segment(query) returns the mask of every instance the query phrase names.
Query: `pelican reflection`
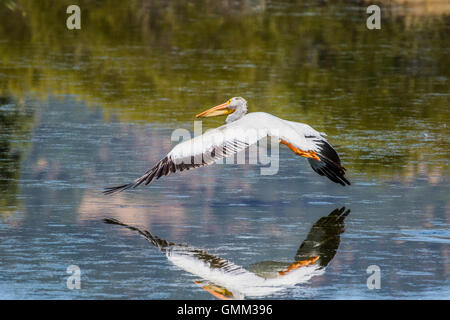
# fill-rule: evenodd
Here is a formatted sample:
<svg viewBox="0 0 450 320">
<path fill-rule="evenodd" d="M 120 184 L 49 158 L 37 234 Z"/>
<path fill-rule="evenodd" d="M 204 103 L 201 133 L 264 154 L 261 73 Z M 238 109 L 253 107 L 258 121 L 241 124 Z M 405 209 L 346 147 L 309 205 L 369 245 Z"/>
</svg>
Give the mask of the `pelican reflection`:
<svg viewBox="0 0 450 320">
<path fill-rule="evenodd" d="M 143 229 L 123 223 L 116 219 L 103 219 L 106 223 L 124 226 L 139 233 L 153 245 L 166 255 L 169 261 L 184 270 L 203 279 L 195 282 L 214 296 L 221 299 L 242 299 L 246 297 L 263 297 L 308 281 L 313 277 L 323 274 L 326 267 L 334 257 L 340 244 L 340 236 L 344 231 L 344 219 L 351 211 L 344 208 L 333 210 L 330 214 L 319 219 L 311 228 L 307 236 L 298 249 L 293 262 L 263 261 L 253 264 L 245 268 L 223 258 L 210 254 L 204 250 L 184 244 L 179 244 L 162 239 Z"/>
</svg>

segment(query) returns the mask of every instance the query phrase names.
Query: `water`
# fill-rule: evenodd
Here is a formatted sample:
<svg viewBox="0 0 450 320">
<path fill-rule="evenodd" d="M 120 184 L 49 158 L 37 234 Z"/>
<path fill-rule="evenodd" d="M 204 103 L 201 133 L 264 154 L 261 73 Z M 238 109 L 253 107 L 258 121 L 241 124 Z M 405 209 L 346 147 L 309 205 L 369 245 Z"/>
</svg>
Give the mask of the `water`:
<svg viewBox="0 0 450 320">
<path fill-rule="evenodd" d="M 365 3 L 303 1 L 299 3 L 253 1 L 213 4 L 200 1 L 194 4 L 160 3 L 109 4 L 111 11 L 84 0 L 79 5 L 87 9 L 81 31 L 66 31 L 64 8 L 35 1 L 11 1 L 1 5 L 0 44 L 0 295 L 2 299 L 110 298 L 157 299 L 215 299 L 203 286 L 213 292 L 232 292 L 234 297 L 287 299 L 365 299 L 420 298 L 441 299 L 450 297 L 449 268 L 450 220 L 448 155 L 449 146 L 448 67 L 450 12 L 444 5 L 437 10 L 422 10 L 420 4 L 409 9 L 395 3 L 383 8 L 382 30 L 370 31 L 365 28 Z M 259 165 L 218 165 L 175 174 L 138 189 L 109 197 L 102 195 L 102 188 L 131 181 L 166 154 L 174 144 L 169 137 L 177 127 L 192 131 L 194 115 L 237 94 L 248 99 L 250 111 L 265 111 L 289 120 L 307 122 L 319 131 L 325 131 L 340 154 L 353 186 L 343 188 L 313 173 L 306 162 L 283 147 L 280 152 L 280 169 L 277 175 L 261 177 Z M 351 209 L 342 225 L 334 226 L 327 268 L 298 267 L 297 278 L 284 281 L 276 292 L 252 296 L 226 287 L 225 274 L 214 285 L 189 271 L 132 230 L 104 223 L 105 217 L 143 228 L 163 239 L 208 252 L 256 274 L 272 277 L 295 261 L 297 251 L 310 232 L 320 235 L 315 223 L 338 208 Z M 81 270 L 81 290 L 69 290 L 66 285 L 68 265 L 78 265 Z M 373 264 L 381 268 L 381 289 L 368 290 L 366 269 Z M 203 128 L 219 126 L 224 118 L 203 121 Z"/>
</svg>

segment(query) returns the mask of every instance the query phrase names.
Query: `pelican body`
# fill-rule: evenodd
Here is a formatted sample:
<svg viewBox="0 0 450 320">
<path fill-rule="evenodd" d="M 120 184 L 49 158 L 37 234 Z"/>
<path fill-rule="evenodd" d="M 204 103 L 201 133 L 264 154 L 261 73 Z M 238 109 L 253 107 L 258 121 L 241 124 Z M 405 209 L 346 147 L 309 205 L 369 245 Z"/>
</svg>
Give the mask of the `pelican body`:
<svg viewBox="0 0 450 320">
<path fill-rule="evenodd" d="M 246 149 L 262 139 L 269 137 L 277 139 L 297 155 L 306 158 L 315 172 L 322 176 L 326 176 L 332 181 L 343 186 L 351 184 L 345 177 L 345 169 L 342 165 L 338 154 L 326 139 L 326 135 L 315 130 L 307 124 L 285 120 L 264 112 L 247 113 L 247 103 L 245 99 L 240 97 L 235 97 L 222 104 L 196 115 L 197 118 L 227 115 L 226 124 L 215 129 L 209 130 L 203 134 L 182 142 L 177 145 L 161 160 L 143 175 L 130 183 L 105 189 L 104 194 L 111 194 L 139 186 L 143 183 L 147 185 L 154 180 L 175 172 L 212 164 L 222 158 L 230 156 Z"/>
</svg>

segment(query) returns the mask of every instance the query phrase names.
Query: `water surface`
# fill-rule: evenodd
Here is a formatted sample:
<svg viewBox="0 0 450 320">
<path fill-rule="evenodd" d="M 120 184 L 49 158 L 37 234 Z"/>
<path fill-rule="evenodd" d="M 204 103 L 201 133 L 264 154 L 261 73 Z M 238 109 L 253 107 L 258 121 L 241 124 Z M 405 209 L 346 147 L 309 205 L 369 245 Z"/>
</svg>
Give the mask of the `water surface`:
<svg viewBox="0 0 450 320">
<path fill-rule="evenodd" d="M 180 268 L 133 231 L 103 223 L 103 219 L 111 218 L 144 228 L 160 238 L 201 249 L 250 270 L 265 260 L 291 265 L 299 247 L 317 221 L 344 206 L 351 211 L 345 220 L 334 255 L 319 275 L 262 297 L 280 299 L 365 299 L 420 298 L 441 299 L 450 297 L 450 238 L 449 169 L 449 70 L 448 66 L 450 19 L 448 7 L 404 7 L 395 1 L 383 7 L 382 30 L 366 30 L 365 2 L 275 1 L 210 2 L 140 1 L 129 3 L 107 2 L 108 8 L 88 0 L 79 2 L 83 10 L 82 30 L 69 32 L 65 27 L 64 6 L 25 0 L 0 4 L 0 246 L 0 297 L 4 299 L 116 299 L 216 299 L 197 282 L 203 279 Z M 169 138 L 175 128 L 193 129 L 194 115 L 237 94 L 248 100 L 250 111 L 265 111 L 286 119 L 308 123 L 317 130 L 326 132 L 341 156 L 353 186 L 343 188 L 314 173 L 307 162 L 281 147 L 279 174 L 261 177 L 259 165 L 218 165 L 172 175 L 143 188 L 109 197 L 100 194 L 104 187 L 129 182 L 161 158 L 175 145 Z M 69 290 L 66 285 L 68 265 L 78 265 L 81 270 L 81 290 Z M 366 269 L 373 264 L 381 268 L 381 289 L 368 290 Z M 203 121 L 204 128 L 219 126 L 224 118 Z"/>
</svg>

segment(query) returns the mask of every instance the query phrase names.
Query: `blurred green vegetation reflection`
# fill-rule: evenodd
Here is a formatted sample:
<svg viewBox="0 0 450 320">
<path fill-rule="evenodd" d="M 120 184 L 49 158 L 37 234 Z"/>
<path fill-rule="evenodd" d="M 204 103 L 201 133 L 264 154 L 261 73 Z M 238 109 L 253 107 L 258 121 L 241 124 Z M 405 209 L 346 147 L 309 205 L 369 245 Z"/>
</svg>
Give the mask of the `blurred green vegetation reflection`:
<svg viewBox="0 0 450 320">
<path fill-rule="evenodd" d="M 325 131 L 342 154 L 348 169 L 369 174 L 397 176 L 407 180 L 424 173 L 431 182 L 448 173 L 449 139 L 449 68 L 448 64 L 450 20 L 448 7 L 409 10 L 402 1 L 377 1 L 382 7 L 382 30 L 369 31 L 365 24 L 367 3 L 363 1 L 302 1 L 278 2 L 261 0 L 233 1 L 149 1 L 81 0 L 77 2 L 82 11 L 82 29 L 71 31 L 66 28 L 66 9 L 70 1 L 7 0 L 0 3 L 0 94 L 22 104 L 30 97 L 46 100 L 50 96 L 72 95 L 92 106 L 101 106 L 106 122 L 113 116 L 121 121 L 144 123 L 175 127 L 182 125 L 189 128 L 194 115 L 206 107 L 222 102 L 232 96 L 243 95 L 249 102 L 251 111 L 266 111 L 287 119 L 306 122 L 321 131 Z M 21 126 L 34 120 L 31 116 L 17 121 Z M 208 126 L 217 126 L 221 120 L 208 121 Z"/>
<path fill-rule="evenodd" d="M 15 104 L 11 97 L 0 96 L 0 206 L 2 213 L 10 213 L 23 203 L 17 196 L 19 190 L 19 186 L 18 182 L 21 174 L 20 167 L 20 163 L 24 155 L 28 148 L 33 122 L 33 111 L 26 107 Z"/>
</svg>

